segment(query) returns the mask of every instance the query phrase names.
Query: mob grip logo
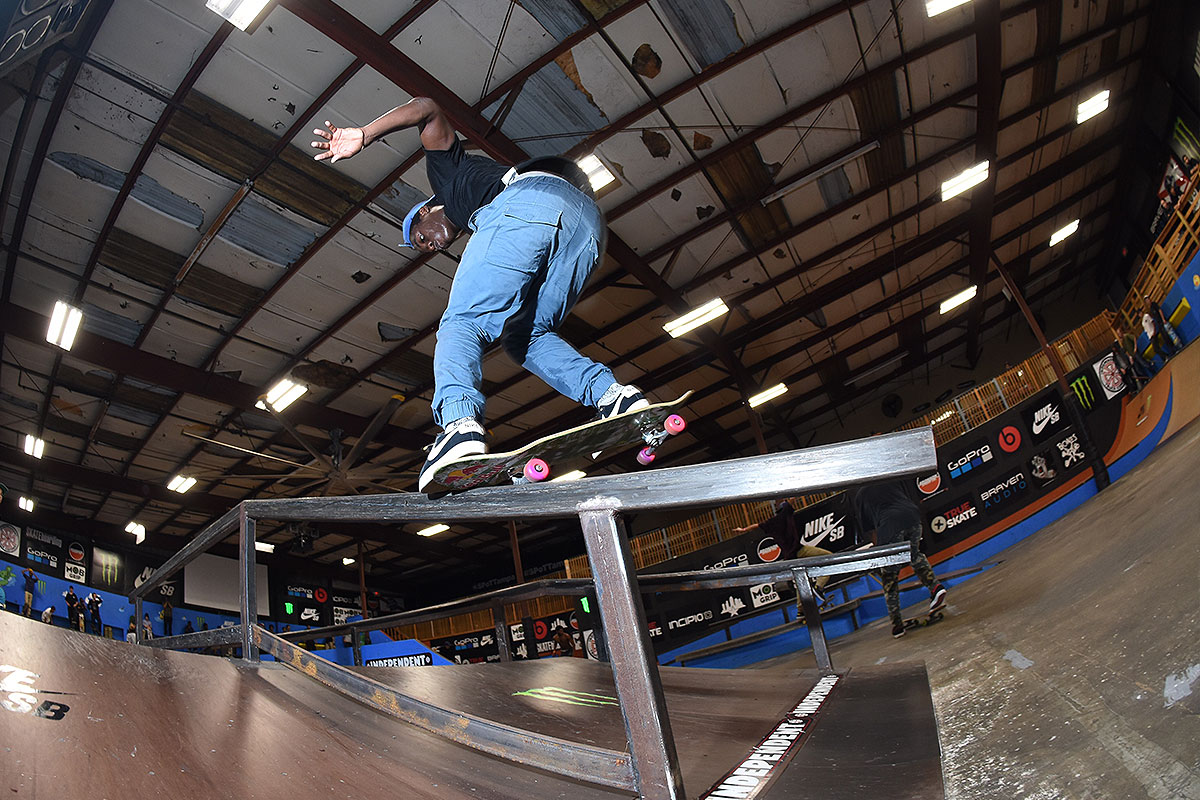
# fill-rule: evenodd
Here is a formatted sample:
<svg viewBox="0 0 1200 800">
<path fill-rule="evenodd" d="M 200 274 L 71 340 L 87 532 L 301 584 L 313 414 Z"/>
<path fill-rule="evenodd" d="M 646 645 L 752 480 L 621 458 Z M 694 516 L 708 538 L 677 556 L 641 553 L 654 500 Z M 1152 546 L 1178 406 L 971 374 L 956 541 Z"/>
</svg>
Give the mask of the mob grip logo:
<svg viewBox="0 0 1200 800">
<path fill-rule="evenodd" d="M 21 714 L 31 714 L 35 717 L 53 720 L 61 720 L 69 710 L 69 706 L 47 700 L 38 703 L 37 694 L 62 694 L 55 692 L 38 692 L 34 682 L 39 676 L 31 671 L 5 664 L 0 666 L 0 707 L 8 711 Z"/>
</svg>

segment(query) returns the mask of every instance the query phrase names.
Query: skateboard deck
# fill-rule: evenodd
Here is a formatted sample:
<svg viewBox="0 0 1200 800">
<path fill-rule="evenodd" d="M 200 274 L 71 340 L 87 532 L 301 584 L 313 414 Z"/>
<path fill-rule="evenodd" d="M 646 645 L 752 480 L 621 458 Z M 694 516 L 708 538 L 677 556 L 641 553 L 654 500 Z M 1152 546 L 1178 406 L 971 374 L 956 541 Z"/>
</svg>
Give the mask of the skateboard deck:
<svg viewBox="0 0 1200 800">
<path fill-rule="evenodd" d="M 940 609 L 927 616 L 922 618 L 917 618 L 905 620 L 904 625 L 906 630 L 922 627 L 926 627 L 935 624 L 944 619 L 944 614 Z"/>
<path fill-rule="evenodd" d="M 682 430 L 686 424 L 675 412 L 693 392 L 689 391 L 673 401 L 653 404 L 648 407 L 604 420 L 597 420 L 538 439 L 523 447 L 512 451 L 471 456 L 448 463 L 435 472 L 424 493 L 432 495 L 512 482 L 538 481 L 566 473 L 560 469 L 564 463 L 584 458 L 598 452 L 639 443 L 647 443 L 636 460 L 644 464 L 653 459 L 653 450 L 669 436 Z M 649 460 L 642 460 L 645 449 L 650 449 Z"/>
</svg>

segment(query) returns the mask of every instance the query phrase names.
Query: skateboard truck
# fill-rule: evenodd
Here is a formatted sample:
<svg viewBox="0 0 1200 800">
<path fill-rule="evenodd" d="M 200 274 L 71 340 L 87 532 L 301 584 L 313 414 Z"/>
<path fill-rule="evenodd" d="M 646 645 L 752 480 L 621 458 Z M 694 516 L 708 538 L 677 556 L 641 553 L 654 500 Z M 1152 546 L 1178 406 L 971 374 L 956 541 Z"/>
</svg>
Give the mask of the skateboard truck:
<svg viewBox="0 0 1200 800">
<path fill-rule="evenodd" d="M 672 414 L 664 420 L 662 428 L 645 433 L 643 437 L 648 445 L 640 450 L 637 456 L 638 463 L 644 466 L 648 465 L 654 461 L 657 448 L 671 436 L 682 432 L 686 427 L 686 422 L 679 414 Z"/>
</svg>

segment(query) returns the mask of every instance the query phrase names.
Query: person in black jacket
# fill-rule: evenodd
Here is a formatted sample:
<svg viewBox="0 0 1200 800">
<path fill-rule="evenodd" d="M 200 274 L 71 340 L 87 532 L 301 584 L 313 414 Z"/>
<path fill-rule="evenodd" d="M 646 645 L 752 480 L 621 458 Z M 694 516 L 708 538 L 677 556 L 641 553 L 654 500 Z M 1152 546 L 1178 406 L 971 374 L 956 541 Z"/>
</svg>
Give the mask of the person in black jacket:
<svg viewBox="0 0 1200 800">
<path fill-rule="evenodd" d="M 875 542 L 880 545 L 909 541 L 912 549 L 912 566 L 919 579 L 929 589 L 931 598 L 929 615 L 945 606 L 947 592 L 945 587 L 938 581 L 928 560 L 919 548 L 923 527 L 919 506 L 908 489 L 909 481 L 902 480 L 868 485 L 858 488 L 852 497 L 855 510 L 862 532 L 875 531 Z M 905 634 L 905 626 L 899 603 L 899 575 L 901 567 L 886 567 L 881 570 L 886 606 L 893 625 L 891 634 L 897 638 Z"/>
</svg>

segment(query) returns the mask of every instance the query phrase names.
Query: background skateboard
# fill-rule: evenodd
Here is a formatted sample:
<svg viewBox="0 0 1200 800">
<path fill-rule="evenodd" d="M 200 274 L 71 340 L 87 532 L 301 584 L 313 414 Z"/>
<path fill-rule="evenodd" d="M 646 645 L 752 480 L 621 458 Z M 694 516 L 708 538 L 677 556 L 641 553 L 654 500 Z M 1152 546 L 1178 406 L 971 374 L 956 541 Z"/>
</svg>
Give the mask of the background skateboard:
<svg viewBox="0 0 1200 800">
<path fill-rule="evenodd" d="M 538 480 L 566 473 L 563 464 L 612 448 L 644 443 L 657 446 L 671 434 L 682 430 L 684 423 L 674 412 L 693 393 L 689 391 L 676 400 L 651 406 L 604 420 L 596 420 L 537 440 L 517 450 L 472 456 L 449 463 L 437 471 L 425 491 L 429 494 L 465 490 L 482 486 L 509 483 L 513 478 L 524 476 Z M 526 469 L 534 459 L 540 459 L 547 468 L 543 475 L 530 475 Z M 670 428 L 664 428 L 671 421 Z"/>
</svg>

